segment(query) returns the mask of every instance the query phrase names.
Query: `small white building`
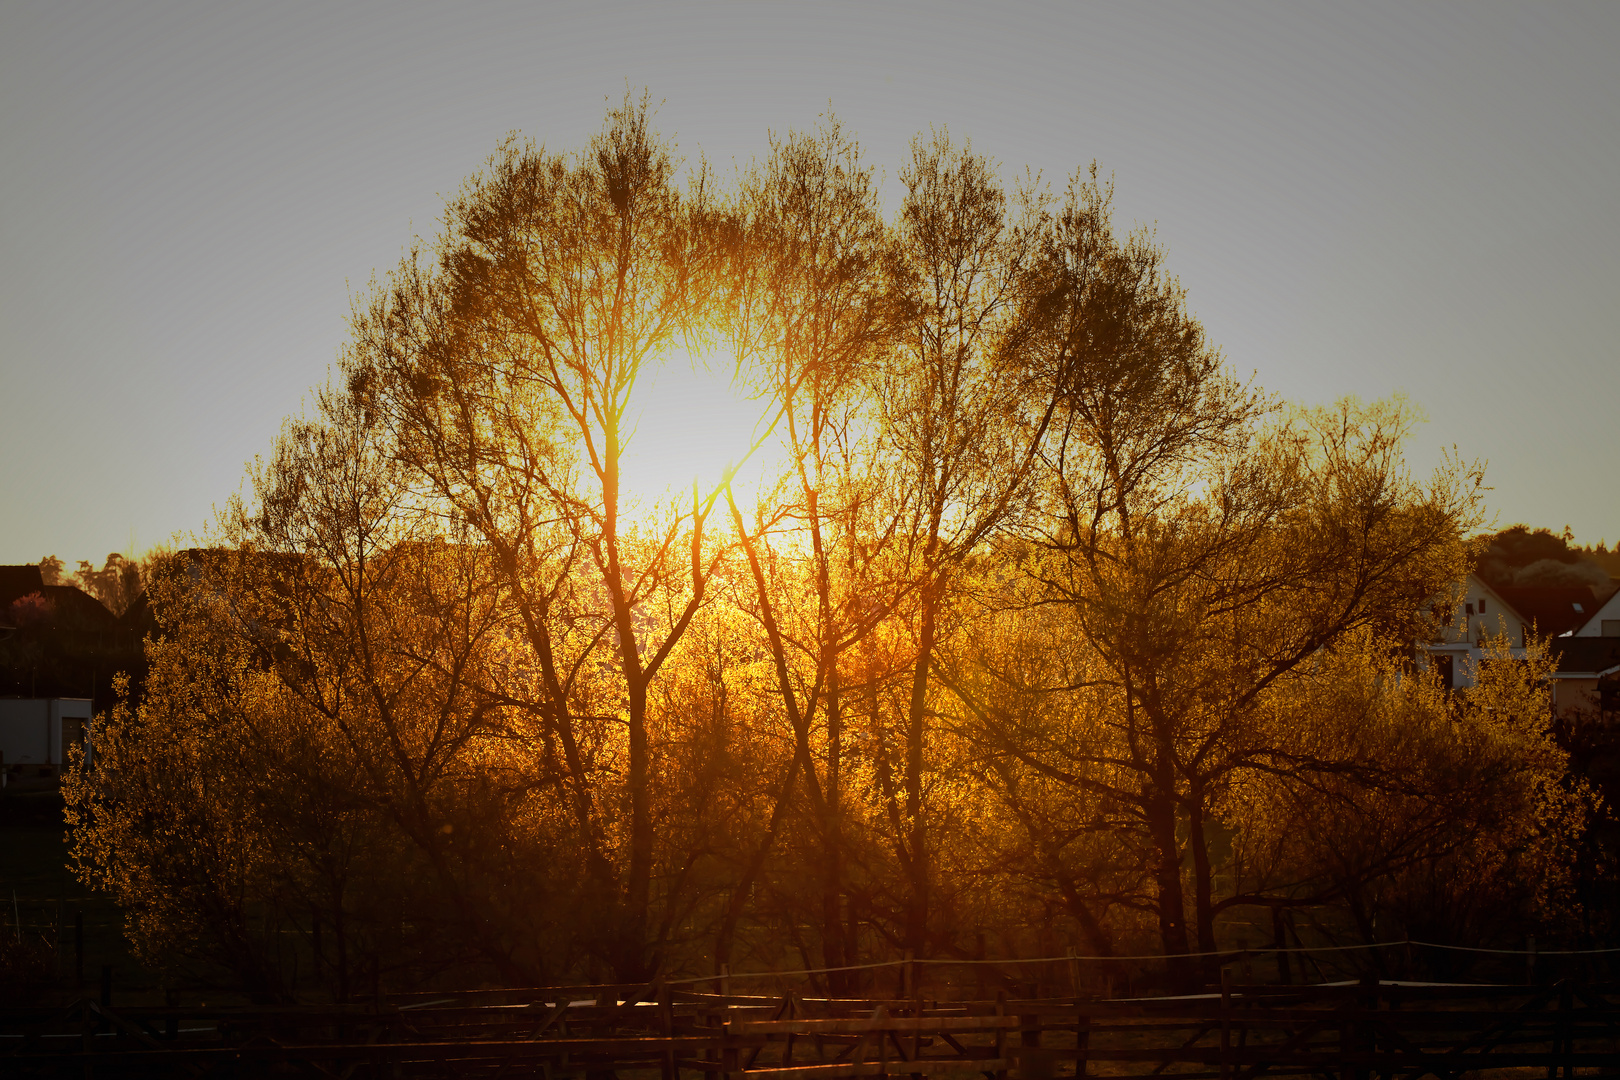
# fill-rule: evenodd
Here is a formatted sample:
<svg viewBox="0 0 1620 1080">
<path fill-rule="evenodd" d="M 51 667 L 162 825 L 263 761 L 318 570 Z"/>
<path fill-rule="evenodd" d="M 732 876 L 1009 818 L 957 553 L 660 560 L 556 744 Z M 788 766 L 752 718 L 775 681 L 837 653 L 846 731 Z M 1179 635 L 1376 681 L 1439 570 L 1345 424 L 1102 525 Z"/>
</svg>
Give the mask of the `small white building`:
<svg viewBox="0 0 1620 1080">
<path fill-rule="evenodd" d="M 1418 644 L 1421 661 L 1438 671 L 1443 685 L 1451 689 L 1473 686 L 1488 646 L 1505 638 L 1510 657 L 1522 659 L 1531 636 L 1545 639 L 1556 667 L 1550 676 L 1554 715 L 1564 718 L 1596 717 L 1608 722 L 1620 714 L 1620 592 L 1600 605 L 1588 587 L 1493 587 L 1471 574 L 1458 591 L 1434 607 L 1440 626 L 1434 640 Z"/>
<path fill-rule="evenodd" d="M 1515 658 L 1522 658 L 1530 623 L 1493 588 L 1471 573 L 1459 591 L 1446 601 L 1436 605 L 1440 626 L 1436 640 L 1422 645 L 1428 663 L 1438 669 L 1444 686 L 1455 688 L 1473 685 L 1479 662 L 1485 655 L 1488 639 L 1505 635 Z"/>
<path fill-rule="evenodd" d="M 40 699 L 0 698 L 0 775 L 6 778 L 35 779 L 58 776 L 66 761 L 65 750 L 76 743 L 88 748 L 93 704 L 89 699 L 62 698 Z"/>
</svg>

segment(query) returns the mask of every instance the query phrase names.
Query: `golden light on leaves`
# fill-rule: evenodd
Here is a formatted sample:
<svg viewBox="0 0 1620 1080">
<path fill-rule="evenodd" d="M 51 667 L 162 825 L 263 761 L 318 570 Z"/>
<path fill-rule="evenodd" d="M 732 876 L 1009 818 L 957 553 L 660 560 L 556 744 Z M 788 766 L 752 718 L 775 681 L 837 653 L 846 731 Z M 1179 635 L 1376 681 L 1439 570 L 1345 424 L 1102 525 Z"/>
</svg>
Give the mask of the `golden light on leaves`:
<svg viewBox="0 0 1620 1080">
<path fill-rule="evenodd" d="M 1098 174 L 1079 174 L 1063 200 L 1010 199 L 989 163 L 941 135 L 915 143 L 901 213 L 889 224 L 855 146 L 835 126 L 781 141 L 737 189 L 675 190 L 669 149 L 648 130 L 647 104 L 625 103 L 587 153 L 564 159 L 512 141 L 450 206 L 437 264 L 411 258 L 357 315 L 343 376 L 254 475 L 255 506 L 224 522 L 218 550 L 189 553 L 159 577 L 147 696 L 98 728 L 98 773 L 70 790 L 80 875 L 139 905 L 143 946 L 160 955 L 188 942 L 281 1001 L 309 971 L 341 1002 L 366 966 L 404 984 L 456 969 L 485 985 L 538 986 L 563 974 L 641 984 L 663 973 L 796 963 L 782 936 L 834 974 L 866 958 L 983 953 L 987 928 L 1010 950 L 1034 950 L 1029 928 L 1048 925 L 1095 953 L 1137 952 L 1156 937 L 1175 985 L 1202 977 L 1189 955 L 1230 944 L 1231 910 L 1296 908 L 1354 937 L 1339 898 L 1360 896 L 1403 920 L 1407 896 L 1529 911 L 1561 847 L 1475 860 L 1478 835 L 1577 837 L 1584 805 L 1549 808 L 1534 796 L 1561 761 L 1534 678 L 1493 697 L 1384 678 L 1414 641 L 1417 612 L 1463 572 L 1479 477 L 1460 465 L 1419 486 L 1398 455 L 1407 417 L 1399 402 L 1282 416 L 1207 343 L 1150 234 L 1115 235 Z M 303 934 L 302 963 L 242 951 L 277 920 Z M 1410 707 L 1433 719 L 1432 768 L 1408 749 Z M 1381 746 L 1360 720 L 1374 706 L 1395 717 Z M 382 930 L 339 948 L 332 935 L 356 924 Z"/>
</svg>

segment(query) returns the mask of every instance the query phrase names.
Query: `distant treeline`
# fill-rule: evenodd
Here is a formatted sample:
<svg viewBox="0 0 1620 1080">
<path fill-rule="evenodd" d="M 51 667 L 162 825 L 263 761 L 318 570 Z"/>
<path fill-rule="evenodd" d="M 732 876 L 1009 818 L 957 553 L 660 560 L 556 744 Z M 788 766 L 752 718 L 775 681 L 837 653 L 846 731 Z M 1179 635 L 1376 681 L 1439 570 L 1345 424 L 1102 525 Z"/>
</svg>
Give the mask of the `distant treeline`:
<svg viewBox="0 0 1620 1080">
<path fill-rule="evenodd" d="M 111 709 L 118 699 L 113 680 L 122 673 L 138 688 L 146 670 L 141 640 L 155 628 L 144 600 L 140 563 L 114 552 L 99 571 L 90 561 L 80 561 L 78 574 L 65 575 L 62 560 L 49 555 L 37 563 L 0 567 L 0 696 L 94 698 L 97 709 Z"/>
</svg>

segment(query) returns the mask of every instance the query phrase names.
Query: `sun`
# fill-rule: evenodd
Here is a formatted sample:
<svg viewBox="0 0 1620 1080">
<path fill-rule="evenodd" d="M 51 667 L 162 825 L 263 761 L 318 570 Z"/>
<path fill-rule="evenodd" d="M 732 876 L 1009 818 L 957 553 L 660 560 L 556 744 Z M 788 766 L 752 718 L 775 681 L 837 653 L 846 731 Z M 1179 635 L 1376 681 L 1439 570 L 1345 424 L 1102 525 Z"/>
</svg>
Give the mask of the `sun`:
<svg viewBox="0 0 1620 1080">
<path fill-rule="evenodd" d="M 659 364 L 642 373 L 631 396 L 626 425 L 631 434 L 621 464 L 621 489 L 645 510 L 672 497 L 689 500 L 695 482 L 703 499 L 730 476 L 739 495 L 751 494 L 782 460 L 776 431 L 771 428 L 777 408 L 769 396 L 754 394 L 736 374 L 735 362 L 720 355 L 696 355 L 680 349 L 672 352 Z"/>
</svg>

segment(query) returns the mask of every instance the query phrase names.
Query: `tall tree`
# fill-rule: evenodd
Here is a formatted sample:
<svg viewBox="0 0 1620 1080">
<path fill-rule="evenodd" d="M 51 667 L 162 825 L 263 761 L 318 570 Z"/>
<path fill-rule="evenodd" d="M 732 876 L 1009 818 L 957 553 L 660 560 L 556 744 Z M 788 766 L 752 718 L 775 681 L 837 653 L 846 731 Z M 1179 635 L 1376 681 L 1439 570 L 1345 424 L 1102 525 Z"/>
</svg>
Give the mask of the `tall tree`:
<svg viewBox="0 0 1620 1080">
<path fill-rule="evenodd" d="M 543 809 L 530 794 L 545 785 L 519 747 L 523 728 L 467 674 L 494 666 L 503 651 L 499 597 L 483 552 L 418 508 L 375 409 L 340 386 L 317 395 L 315 416 L 291 422 L 254 477 L 254 504 L 227 512 L 216 549 L 176 553 L 153 574 L 159 636 L 149 643 L 152 675 L 139 709 L 119 708 L 97 728 L 94 773 L 78 773 L 68 790 L 80 871 L 116 893 L 130 914 L 134 939 L 156 959 L 186 958 L 223 966 L 259 997 L 285 1000 L 313 975 L 340 1000 L 378 980 L 411 982 L 445 969 L 530 982 L 557 965 L 552 884 L 569 876 Z"/>
<path fill-rule="evenodd" d="M 881 437 L 869 400 L 874 371 L 890 344 L 893 306 L 885 290 L 890 241 L 879 214 L 872 172 L 834 119 L 821 130 L 774 143 L 769 161 L 746 176 L 739 194 L 728 325 L 756 385 L 774 404 L 776 433 L 787 457 L 788 475 L 748 522 L 734 499 L 731 508 L 754 587 L 747 607 L 759 621 L 775 668 L 779 698 L 793 731 L 794 752 L 777 801 L 784 808 L 801 770 L 818 849 L 822 964 L 833 968 L 850 964 L 854 945 L 845 916 L 845 797 L 847 693 L 853 674 L 846 654 L 888 614 L 906 585 L 888 579 L 886 550 L 896 542 L 893 503 L 876 478 Z M 737 890 L 749 889 L 766 852 L 763 848 Z M 773 536 L 791 553 L 778 555 Z"/>
<path fill-rule="evenodd" d="M 909 516 L 903 532 L 910 572 L 918 584 L 909 683 L 899 726 L 902 748 L 894 844 L 908 883 L 900 938 L 919 956 L 928 950 L 933 864 L 928 818 L 927 764 L 930 702 L 936 654 L 941 645 L 953 574 L 1004 517 L 1023 487 L 1029 463 L 1051 417 L 1051 387 L 1025 378 L 1023 343 L 1040 279 L 1039 258 L 1044 225 L 1036 191 L 1016 191 L 1013 210 L 990 162 L 938 131 L 931 139 L 914 139 L 911 160 L 900 176 L 907 191 L 899 212 L 894 288 L 905 305 L 904 326 L 879 392 L 883 418 L 897 458 L 890 482 L 907 493 Z"/>
<path fill-rule="evenodd" d="M 101 569 L 97 570 L 92 562 L 80 559 L 78 571 L 73 575 L 73 582 L 86 592 L 94 596 L 115 615 L 123 615 L 142 592 L 142 567 L 140 561 L 128 558 L 116 552 L 108 555 Z M 56 565 L 50 568 L 55 578 L 60 576 L 60 560 L 56 560 Z M 47 560 L 42 560 L 42 575 L 47 572 Z"/>
<path fill-rule="evenodd" d="M 1085 650 L 1075 691 L 1096 698 L 1117 738 L 1085 747 L 1053 746 L 1050 733 L 969 694 L 970 704 L 1024 764 L 1132 809 L 1154 849 L 1159 932 L 1167 955 L 1190 952 L 1182 859 L 1191 857 L 1196 944 L 1205 953 L 1215 948 L 1209 831 L 1234 771 L 1270 749 L 1251 723 L 1261 694 L 1345 634 L 1367 626 L 1412 628 L 1422 605 L 1459 574 L 1465 550 L 1459 539 L 1473 517 L 1478 479 L 1448 468 L 1427 488 L 1412 483 L 1401 464 L 1400 446 L 1411 420 L 1398 406 L 1339 406 L 1266 426 L 1271 404 L 1233 379 L 1184 306 L 1184 292 L 1162 271 L 1163 251 L 1144 232 L 1116 241 L 1108 220 L 1110 194 L 1093 176 L 1078 178 L 1056 223 L 1051 260 L 1062 289 L 1054 291 L 1050 377 L 1061 387 L 1061 406 L 1042 457 L 1042 502 L 1023 534 L 1043 554 L 1021 564 L 1041 587 L 1033 602 L 1066 608 Z M 1100 782 L 1092 772 L 1124 767 L 1127 783 Z M 1071 769 L 1053 754 L 1077 754 L 1089 767 Z"/>
<path fill-rule="evenodd" d="M 659 966 L 658 929 L 652 920 L 657 855 L 653 816 L 656 762 L 650 740 L 649 690 L 703 603 L 718 556 L 706 530 L 714 492 L 658 519 L 628 516 L 634 494 L 624 488 L 624 457 L 633 432 L 636 391 L 693 326 L 692 313 L 714 258 L 702 172 L 686 196 L 676 189 L 671 151 L 651 132 L 648 102 L 626 99 L 588 150 L 573 162 L 509 142 L 450 205 L 436 273 L 411 259 L 359 317 L 349 370 L 394 420 L 405 463 L 422 484 L 489 546 L 539 678 L 512 699 L 530 712 L 567 774 L 570 806 L 595 887 L 600 957 L 622 978 L 644 978 Z M 623 818 L 604 789 L 600 741 L 602 725 L 623 723 Z"/>
</svg>

